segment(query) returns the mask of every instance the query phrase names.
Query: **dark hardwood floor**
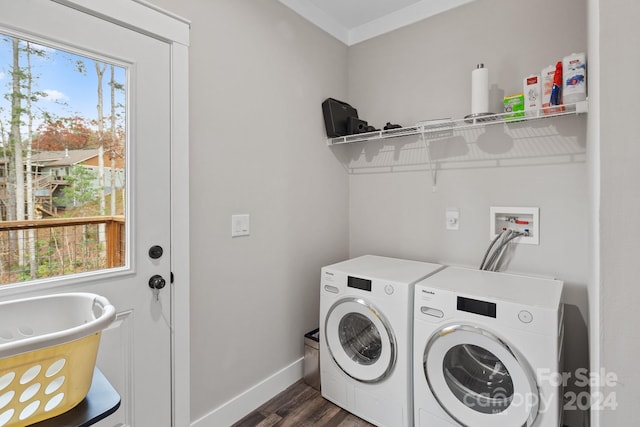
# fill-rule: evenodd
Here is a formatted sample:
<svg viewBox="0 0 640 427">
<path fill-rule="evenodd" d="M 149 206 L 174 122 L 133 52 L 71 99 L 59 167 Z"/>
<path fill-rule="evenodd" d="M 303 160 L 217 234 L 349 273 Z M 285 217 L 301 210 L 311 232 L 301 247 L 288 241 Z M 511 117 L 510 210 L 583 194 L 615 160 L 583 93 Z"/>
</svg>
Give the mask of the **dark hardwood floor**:
<svg viewBox="0 0 640 427">
<path fill-rule="evenodd" d="M 309 386 L 300 380 L 278 395 L 236 423 L 231 427 L 296 427 L 307 426 L 330 427 L 375 427 L 375 426 L 351 414 L 323 398 L 319 391 Z"/>
</svg>

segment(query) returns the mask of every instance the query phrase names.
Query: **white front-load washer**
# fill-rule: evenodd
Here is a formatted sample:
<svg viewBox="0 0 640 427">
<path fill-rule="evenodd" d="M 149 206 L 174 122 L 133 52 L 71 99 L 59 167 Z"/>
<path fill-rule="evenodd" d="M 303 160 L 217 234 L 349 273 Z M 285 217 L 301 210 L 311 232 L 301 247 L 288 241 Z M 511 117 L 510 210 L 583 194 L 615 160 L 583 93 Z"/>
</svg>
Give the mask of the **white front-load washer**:
<svg viewBox="0 0 640 427">
<path fill-rule="evenodd" d="M 563 335 L 563 306 L 561 302 L 563 282 L 555 280 L 453 267 L 449 267 L 416 284 L 414 302 L 414 414 L 416 427 L 449 427 L 456 426 L 479 427 L 557 427 L 561 425 L 562 387 L 560 364 Z"/>
<path fill-rule="evenodd" d="M 320 306 L 320 372 L 322 396 L 357 416 L 378 426 L 400 427 L 413 426 L 411 367 L 413 289 L 415 283 L 442 268 L 436 264 L 370 255 L 366 255 L 322 268 Z"/>
</svg>

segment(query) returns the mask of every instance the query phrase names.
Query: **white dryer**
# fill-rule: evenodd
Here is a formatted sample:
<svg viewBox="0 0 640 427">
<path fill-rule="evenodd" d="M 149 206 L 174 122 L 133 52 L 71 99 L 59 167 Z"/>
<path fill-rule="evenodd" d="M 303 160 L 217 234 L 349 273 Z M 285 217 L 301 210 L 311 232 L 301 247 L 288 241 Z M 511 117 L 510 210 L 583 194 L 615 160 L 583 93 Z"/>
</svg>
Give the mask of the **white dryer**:
<svg viewBox="0 0 640 427">
<path fill-rule="evenodd" d="M 416 284 L 414 303 L 414 414 L 416 427 L 446 427 L 457 426 L 480 427 L 557 427 L 561 425 L 562 383 L 559 379 L 563 333 L 563 307 L 561 297 L 563 285 L 562 281 L 453 267 L 449 267 Z"/>
<path fill-rule="evenodd" d="M 441 265 L 370 255 L 366 255 L 322 268 L 320 306 L 320 367 L 321 389 L 323 397 L 361 418 L 381 427 L 404 427 L 413 425 L 411 367 L 411 360 L 413 291 L 415 283 L 441 269 Z"/>
</svg>

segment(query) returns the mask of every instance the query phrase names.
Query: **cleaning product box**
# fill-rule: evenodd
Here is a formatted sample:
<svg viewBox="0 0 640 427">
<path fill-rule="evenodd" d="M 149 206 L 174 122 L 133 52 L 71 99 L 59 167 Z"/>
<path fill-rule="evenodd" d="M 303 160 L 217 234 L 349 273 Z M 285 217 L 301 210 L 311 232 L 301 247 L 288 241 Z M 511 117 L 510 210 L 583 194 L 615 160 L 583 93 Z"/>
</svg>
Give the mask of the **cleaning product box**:
<svg viewBox="0 0 640 427">
<path fill-rule="evenodd" d="M 586 79 L 586 61 L 584 53 L 573 53 L 563 58 L 563 99 L 565 104 L 575 103 L 586 100 L 586 88 L 587 84 Z"/>
<path fill-rule="evenodd" d="M 524 94 L 520 93 L 520 94 L 509 95 L 504 97 L 504 116 L 505 120 L 513 120 L 517 118 L 524 117 L 525 102 L 524 98 Z"/>
<path fill-rule="evenodd" d="M 523 89 L 525 105 L 524 106 L 525 114 L 528 116 L 535 116 L 541 107 L 541 79 L 540 75 L 531 75 L 523 79 Z"/>
<path fill-rule="evenodd" d="M 554 65 L 550 65 L 542 69 L 541 74 L 542 107 L 544 114 L 558 113 L 564 111 L 564 106 L 552 106 L 555 105 L 560 105 L 552 103 L 552 98 L 554 82 L 554 79 L 558 70 L 558 64 Z"/>
<path fill-rule="evenodd" d="M 542 69 L 541 74 L 542 101 L 542 105 L 544 113 L 550 113 L 550 108 L 549 110 L 551 96 L 553 81 L 555 70 L 555 66 L 551 65 Z"/>
</svg>

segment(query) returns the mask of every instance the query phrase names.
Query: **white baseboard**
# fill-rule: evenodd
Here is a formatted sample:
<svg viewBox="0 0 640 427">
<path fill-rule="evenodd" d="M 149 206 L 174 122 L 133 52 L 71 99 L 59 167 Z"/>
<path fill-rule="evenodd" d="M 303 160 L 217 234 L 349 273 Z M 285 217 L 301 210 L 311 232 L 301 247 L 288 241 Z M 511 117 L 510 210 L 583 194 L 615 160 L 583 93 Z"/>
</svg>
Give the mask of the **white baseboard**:
<svg viewBox="0 0 640 427">
<path fill-rule="evenodd" d="M 294 362 L 277 372 L 215 409 L 210 413 L 191 423 L 191 427 L 215 427 L 230 426 L 272 398 L 303 377 L 303 357 Z"/>
</svg>

